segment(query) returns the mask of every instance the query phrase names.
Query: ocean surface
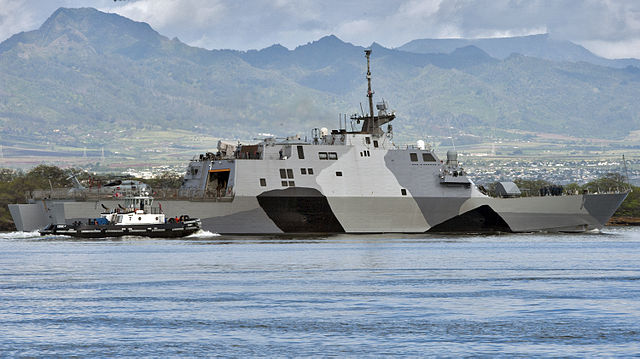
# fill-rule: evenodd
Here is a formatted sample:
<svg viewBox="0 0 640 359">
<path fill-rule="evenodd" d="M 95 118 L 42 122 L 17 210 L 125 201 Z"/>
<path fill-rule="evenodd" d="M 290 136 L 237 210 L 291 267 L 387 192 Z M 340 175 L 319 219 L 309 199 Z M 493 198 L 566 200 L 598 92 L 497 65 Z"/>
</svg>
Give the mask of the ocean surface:
<svg viewBox="0 0 640 359">
<path fill-rule="evenodd" d="M 204 233 L 182 240 L 159 240 L 135 237 L 109 240 L 78 240 L 62 237 L 40 237 L 35 233 L 0 233 L 0 357 L 285 357 L 318 356 L 379 357 L 396 355 L 453 357 L 470 356 L 537 357 L 640 357 L 640 228 L 606 228 L 600 233 L 574 234 L 512 234 L 479 236 L 439 235 L 341 235 L 321 237 L 230 237 Z"/>
</svg>

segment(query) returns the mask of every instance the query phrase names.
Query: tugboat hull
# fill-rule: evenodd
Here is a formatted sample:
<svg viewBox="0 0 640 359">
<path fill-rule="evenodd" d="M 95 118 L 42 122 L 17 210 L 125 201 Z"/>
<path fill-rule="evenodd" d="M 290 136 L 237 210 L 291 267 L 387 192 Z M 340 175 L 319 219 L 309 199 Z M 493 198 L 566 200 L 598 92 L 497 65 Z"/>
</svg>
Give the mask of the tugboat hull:
<svg viewBox="0 0 640 359">
<path fill-rule="evenodd" d="M 196 219 L 182 222 L 148 225 L 97 225 L 79 224 L 73 225 L 51 224 L 44 229 L 39 231 L 42 236 L 49 235 L 66 235 L 81 238 L 103 238 L 129 236 L 139 236 L 157 238 L 175 238 L 184 237 L 194 233 L 201 229 L 200 221 Z"/>
</svg>

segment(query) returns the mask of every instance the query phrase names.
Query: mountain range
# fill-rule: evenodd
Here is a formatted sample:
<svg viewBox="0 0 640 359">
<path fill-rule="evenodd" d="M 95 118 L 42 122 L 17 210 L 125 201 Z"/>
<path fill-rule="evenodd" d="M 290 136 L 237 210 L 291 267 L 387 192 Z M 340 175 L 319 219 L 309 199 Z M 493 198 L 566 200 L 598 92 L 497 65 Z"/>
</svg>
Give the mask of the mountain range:
<svg viewBox="0 0 640 359">
<path fill-rule="evenodd" d="M 263 132 L 284 136 L 297 133 L 308 134 L 312 127 L 336 127 L 339 114 L 359 113 L 366 98 L 364 47 L 345 42 L 334 36 L 327 36 L 291 50 L 277 44 L 264 49 L 247 51 L 200 49 L 160 35 L 147 24 L 89 8 L 72 9 L 60 8 L 37 30 L 16 34 L 0 44 L 0 144 L 6 148 L 36 146 L 44 141 L 63 148 L 107 147 L 109 151 L 118 150 L 121 139 L 134 137 L 142 131 L 182 131 L 187 134 L 250 139 Z M 578 137 L 621 139 L 640 128 L 640 61 L 634 59 L 612 60 L 602 58 L 571 42 L 555 40 L 546 35 L 514 38 L 471 40 L 416 40 L 394 49 L 371 43 L 373 82 L 377 100 L 388 102 L 398 117 L 394 123 L 398 140 L 425 138 L 429 136 L 462 136 L 470 134 L 485 139 L 499 134 L 548 133 Z M 182 143 L 186 152 L 190 149 L 189 140 Z"/>
</svg>

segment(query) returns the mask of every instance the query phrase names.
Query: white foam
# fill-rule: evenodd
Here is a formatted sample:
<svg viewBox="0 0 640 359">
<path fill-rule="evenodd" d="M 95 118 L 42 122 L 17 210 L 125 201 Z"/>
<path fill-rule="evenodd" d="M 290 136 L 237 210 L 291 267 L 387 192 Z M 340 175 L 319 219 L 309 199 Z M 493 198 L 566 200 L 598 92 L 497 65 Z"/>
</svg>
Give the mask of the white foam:
<svg viewBox="0 0 640 359">
<path fill-rule="evenodd" d="M 190 235 L 184 238 L 208 238 L 220 236 L 220 234 L 204 230 L 199 230 L 199 231 Z"/>
<path fill-rule="evenodd" d="M 17 231 L 15 232 L 10 232 L 0 233 L 0 239 L 27 239 L 36 238 L 40 237 L 40 233 L 37 231 L 29 232 L 25 232 Z"/>
</svg>

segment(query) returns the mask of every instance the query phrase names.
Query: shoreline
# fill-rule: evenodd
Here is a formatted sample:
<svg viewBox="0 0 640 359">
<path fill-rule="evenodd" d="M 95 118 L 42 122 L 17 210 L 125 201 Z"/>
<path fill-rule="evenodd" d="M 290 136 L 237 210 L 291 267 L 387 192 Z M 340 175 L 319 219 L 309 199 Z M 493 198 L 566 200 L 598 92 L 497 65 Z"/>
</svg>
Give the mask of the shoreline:
<svg viewBox="0 0 640 359">
<path fill-rule="evenodd" d="M 618 216 L 620 217 L 611 217 L 607 223 L 607 226 L 640 226 L 640 217 L 639 217 Z"/>
</svg>

